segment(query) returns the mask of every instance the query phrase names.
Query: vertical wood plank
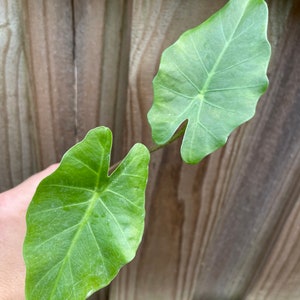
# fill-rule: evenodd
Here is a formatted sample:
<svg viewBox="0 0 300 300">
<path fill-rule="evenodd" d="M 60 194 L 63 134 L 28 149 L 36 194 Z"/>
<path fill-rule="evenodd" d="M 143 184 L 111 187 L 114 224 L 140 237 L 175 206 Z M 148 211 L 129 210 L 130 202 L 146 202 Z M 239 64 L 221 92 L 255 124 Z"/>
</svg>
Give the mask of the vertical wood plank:
<svg viewBox="0 0 300 300">
<path fill-rule="evenodd" d="M 3 141 L 0 145 L 1 154 L 1 162 L 3 166 L 3 170 L 7 172 L 5 177 L 3 173 L 4 171 L 1 172 L 1 190 L 6 187 L 12 185 L 12 176 L 10 167 L 9 146 L 9 141 L 8 139 L 9 135 L 6 128 L 8 121 L 6 109 L 7 103 L 7 98 L 6 94 L 7 94 L 6 80 L 5 76 L 6 72 L 5 65 L 6 67 L 7 54 L 9 46 L 9 41 L 11 33 L 10 29 L 8 27 L 8 5 L 7 1 L 2 0 L 1 3 L 2 10 L 1 11 L 1 20 L 0 35 L 1 47 L 0 58 L 1 56 L 0 65 L 0 91 L 1 95 L 0 100 L 0 133 Z"/>
<path fill-rule="evenodd" d="M 300 299 L 300 293 L 299 283 L 300 279 L 300 253 L 299 249 L 300 245 L 300 210 L 299 185 L 297 185 L 292 193 L 288 195 L 296 199 L 295 204 L 284 224 L 275 243 L 272 247 L 265 263 L 260 270 L 259 275 L 254 279 L 255 283 L 253 287 L 248 291 L 246 299 L 249 300 L 259 300 L 272 299 L 276 300 L 285 299 Z"/>
<path fill-rule="evenodd" d="M 85 1 L 73 0 L 74 27 L 73 30 L 75 45 L 74 43 L 75 66 L 75 105 L 77 128 L 77 139 L 82 139 L 89 130 L 99 125 L 99 114 L 101 99 L 100 100 L 101 88 L 101 75 L 102 63 L 105 14 L 106 8 L 105 1 Z"/>
<path fill-rule="evenodd" d="M 130 42 L 128 34 L 130 26 L 131 1 L 114 1 L 89 1 L 88 3 L 80 1 L 74 1 L 75 31 L 76 78 L 77 94 L 76 100 L 77 106 L 78 134 L 78 138 L 81 139 L 89 129 L 100 125 L 109 127 L 114 134 L 113 161 L 121 160 L 123 154 L 122 147 L 124 134 L 123 133 L 126 100 L 127 98 L 126 92 L 128 77 L 129 50 Z"/>
<path fill-rule="evenodd" d="M 282 104 L 278 106 L 282 114 L 288 114 L 288 118 L 285 123 L 289 124 L 288 131 L 286 126 L 280 126 L 283 135 L 281 140 L 283 155 L 289 156 L 292 161 L 290 166 L 285 166 L 286 172 L 281 172 L 282 178 L 279 183 L 281 200 L 285 205 L 282 209 L 282 215 L 276 218 L 277 223 L 273 230 L 272 238 L 269 244 L 265 249 L 266 254 L 247 292 L 247 299 L 298 299 L 300 296 L 299 282 L 300 278 L 300 253 L 299 249 L 300 221 L 299 207 L 300 199 L 300 188 L 299 184 L 300 172 L 299 170 L 300 160 L 299 130 L 300 118 L 299 114 L 300 110 L 300 89 L 298 83 L 300 79 L 300 60 L 297 49 L 300 47 L 300 3 L 295 1 L 287 26 L 286 33 L 280 42 L 281 46 L 276 56 L 276 62 L 274 62 L 275 75 L 273 79 L 274 90 L 272 96 L 278 98 Z M 290 103 L 294 104 L 291 110 Z M 278 157 L 279 161 L 283 157 Z"/>
<path fill-rule="evenodd" d="M 60 160 L 64 152 L 74 144 L 76 131 L 74 95 L 75 93 L 74 83 L 73 42 L 73 26 L 72 7 L 71 2 L 67 0 L 59 1 L 28 0 L 24 2 L 24 15 L 26 32 L 25 36 L 26 48 L 26 55 L 29 67 L 31 100 L 32 114 L 34 130 L 34 135 L 36 142 L 38 167 L 43 168 L 52 163 Z"/>
<path fill-rule="evenodd" d="M 22 13 L 22 4 L 18 1 L 12 1 L 2 0 L 0 3 L 0 99 L 0 135 L 1 139 L 0 146 L 0 192 L 17 184 L 35 171 L 34 144 L 30 132 L 31 126 L 30 121 L 31 117 L 28 90 L 28 81 L 23 42 Z"/>
<path fill-rule="evenodd" d="M 114 146 L 112 150 L 112 161 L 115 162 L 123 158 L 127 153 L 129 149 L 124 149 L 123 145 L 126 138 L 124 127 L 125 127 L 127 97 L 128 79 L 129 69 L 130 41 L 132 4 L 132 0 L 128 1 L 109 1 L 107 12 L 106 33 L 104 44 L 104 49 L 106 54 L 103 58 L 103 77 L 104 79 L 102 83 L 102 103 L 110 102 L 114 99 L 115 107 L 113 114 L 113 123 L 112 123 L 114 134 Z M 103 104 L 102 105 L 102 120 L 107 110 Z M 114 79 L 112 82 L 109 74 L 114 74 Z M 111 62 L 106 65 L 106 61 Z M 115 87 L 115 92 L 113 92 L 113 87 Z M 109 56 L 114 60 L 108 59 Z"/>
</svg>

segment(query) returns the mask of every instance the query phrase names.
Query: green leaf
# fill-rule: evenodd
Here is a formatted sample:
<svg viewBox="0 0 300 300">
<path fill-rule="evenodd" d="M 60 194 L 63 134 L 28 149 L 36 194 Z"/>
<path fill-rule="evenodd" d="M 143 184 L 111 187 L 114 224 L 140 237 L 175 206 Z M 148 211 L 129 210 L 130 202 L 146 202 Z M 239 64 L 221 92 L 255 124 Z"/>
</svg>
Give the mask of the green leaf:
<svg viewBox="0 0 300 300">
<path fill-rule="evenodd" d="M 122 266 L 132 260 L 140 243 L 144 227 L 144 205 L 145 191 L 148 174 L 149 152 L 143 144 L 136 144 L 112 174 L 108 176 L 112 141 L 111 131 L 105 127 L 98 127 L 88 133 L 85 139 L 70 149 L 64 156 L 58 169 L 40 183 L 27 212 L 27 233 L 24 244 L 24 257 L 27 269 L 26 284 L 26 299 L 51 299 L 55 300 L 78 299 L 85 299 L 88 295 L 109 284 Z"/>
<path fill-rule="evenodd" d="M 162 56 L 159 70 L 153 82 L 154 92 L 154 103 L 148 114 L 148 119 L 152 129 L 152 135 L 155 142 L 160 145 L 168 142 L 182 123 L 186 120 L 188 121 L 181 148 L 182 159 L 188 163 L 196 163 L 212 152 L 225 144 L 229 134 L 238 126 L 249 119 L 254 115 L 257 102 L 259 98 L 266 90 L 268 83 L 266 72 L 270 57 L 270 46 L 266 37 L 267 28 L 268 12 L 266 3 L 261 0 L 231 0 L 220 10 L 202 24 L 184 33 L 175 43 L 165 50 Z"/>
</svg>

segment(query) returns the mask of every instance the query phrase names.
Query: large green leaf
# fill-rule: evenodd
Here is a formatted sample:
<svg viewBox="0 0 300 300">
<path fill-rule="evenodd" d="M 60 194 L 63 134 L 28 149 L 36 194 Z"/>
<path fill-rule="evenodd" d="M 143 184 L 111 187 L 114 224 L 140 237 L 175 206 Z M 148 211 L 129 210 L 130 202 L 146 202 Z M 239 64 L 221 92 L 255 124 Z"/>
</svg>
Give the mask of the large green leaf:
<svg viewBox="0 0 300 300">
<path fill-rule="evenodd" d="M 197 163 L 205 156 L 225 144 L 229 134 L 238 126 L 249 119 L 254 115 L 257 102 L 262 93 L 266 90 L 268 83 L 266 72 L 270 56 L 270 46 L 266 37 L 268 13 L 266 3 L 261 0 L 231 0 L 220 10 L 201 25 L 186 32 L 171 46 L 165 50 L 162 56 L 159 70 L 153 82 L 154 90 L 154 103 L 148 114 L 148 119 L 151 126 L 154 141 L 158 144 L 164 144 L 168 142 L 182 123 L 186 120 L 188 121 L 181 148 L 181 153 L 183 160 L 189 163 Z"/>
<path fill-rule="evenodd" d="M 73 147 L 65 154 L 59 167 L 54 173 L 42 181 L 37 190 L 27 212 L 27 233 L 24 244 L 24 257 L 27 269 L 26 284 L 26 293 L 27 299 L 39 300 L 44 299 L 62 300 L 71 299 L 85 299 L 88 295 L 105 286 L 114 278 L 122 266 L 133 259 L 142 236 L 144 225 L 144 206 L 145 190 L 148 174 L 149 152 L 143 144 L 136 144 L 112 174 L 108 176 L 112 141 L 111 131 L 105 127 L 99 127 L 90 131 L 84 140 Z"/>
</svg>

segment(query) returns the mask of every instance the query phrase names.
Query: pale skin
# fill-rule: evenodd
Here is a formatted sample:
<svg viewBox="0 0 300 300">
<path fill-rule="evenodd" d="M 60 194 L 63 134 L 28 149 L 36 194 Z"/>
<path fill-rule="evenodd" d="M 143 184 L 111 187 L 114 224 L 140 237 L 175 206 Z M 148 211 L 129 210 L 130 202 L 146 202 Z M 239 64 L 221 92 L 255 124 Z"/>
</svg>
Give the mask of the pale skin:
<svg viewBox="0 0 300 300">
<path fill-rule="evenodd" d="M 26 225 L 25 218 L 27 209 L 37 187 L 41 180 L 53 172 L 57 168 L 58 164 L 55 164 L 42 171 L 32 176 L 16 187 L 0 194 L 0 300 L 12 300 L 16 299 L 21 300 L 25 299 L 25 266 L 22 255 L 23 243 L 26 231 Z"/>
</svg>

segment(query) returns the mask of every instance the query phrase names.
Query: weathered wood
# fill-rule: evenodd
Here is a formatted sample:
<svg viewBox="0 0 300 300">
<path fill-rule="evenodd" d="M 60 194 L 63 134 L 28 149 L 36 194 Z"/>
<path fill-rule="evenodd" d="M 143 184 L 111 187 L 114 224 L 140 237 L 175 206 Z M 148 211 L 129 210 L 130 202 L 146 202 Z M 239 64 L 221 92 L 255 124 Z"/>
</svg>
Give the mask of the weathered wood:
<svg viewBox="0 0 300 300">
<path fill-rule="evenodd" d="M 247 299 L 255 300 L 262 299 L 300 299 L 300 293 L 300 247 L 300 187 L 299 183 L 300 173 L 299 167 L 300 163 L 300 113 L 300 103 L 299 99 L 300 91 L 299 83 L 300 77 L 300 58 L 297 50 L 300 46 L 300 1 L 294 3 L 287 25 L 286 32 L 281 38 L 280 47 L 275 55 L 276 57 L 273 62 L 274 73 L 271 79 L 271 88 L 268 94 L 269 99 L 275 98 L 270 124 L 274 126 L 270 131 L 278 131 L 276 154 L 269 155 L 273 157 L 273 166 L 269 176 L 277 186 L 272 192 L 273 202 L 280 202 L 281 209 L 271 222 L 267 219 L 266 225 L 270 228 L 270 237 L 267 245 L 264 249 L 264 259 L 260 264 L 255 276 L 253 276 L 252 285 L 248 288 Z M 273 221 L 274 227 L 270 227 Z M 272 169 L 277 166 L 277 170 Z"/>
<path fill-rule="evenodd" d="M 31 116 L 27 85 L 28 85 L 23 43 L 23 39 L 21 6 L 19 1 L 13 1 L 1 0 L 0 5 L 0 101 L 0 174 L 0 192 L 18 183 L 35 171 L 34 146 L 30 130 L 31 125 L 30 120 Z"/>
<path fill-rule="evenodd" d="M 75 97 L 74 102 L 76 115 L 77 139 L 82 139 L 90 128 L 96 127 L 99 123 L 100 98 L 101 90 L 101 76 L 102 62 L 103 42 L 105 15 L 106 10 L 105 1 L 90 1 L 86 2 L 77 0 L 79 1 L 74 1 L 73 7 L 74 21 L 73 27 L 74 43 L 74 58 L 75 88 Z M 108 116 L 112 115 L 108 112 Z"/>
<path fill-rule="evenodd" d="M 26 56 L 28 64 L 30 81 L 30 90 L 33 130 L 33 135 L 35 139 L 37 160 L 38 168 L 44 168 L 50 164 L 59 161 L 63 153 L 75 143 L 75 119 L 74 96 L 75 92 L 74 83 L 73 44 L 73 34 L 72 11 L 71 2 L 66 0 L 59 1 L 28 0 L 24 2 L 24 24 L 26 29 L 25 34 L 26 52 Z"/>
<path fill-rule="evenodd" d="M 100 125 L 107 126 L 112 129 L 114 136 L 113 161 L 117 161 L 121 159 L 123 154 L 122 147 L 124 134 L 123 133 L 126 100 L 127 94 L 128 69 L 130 40 L 128 34 L 130 30 L 131 10 L 130 1 L 89 1 L 88 3 L 78 0 L 74 2 L 74 23 L 76 86 L 76 109 L 78 138 L 81 139 L 89 129 Z"/>
<path fill-rule="evenodd" d="M 132 263 L 123 268 L 110 287 L 95 295 L 91 299 L 129 300 L 150 299 L 178 300 L 219 299 L 275 300 L 300 298 L 299 237 L 300 233 L 299 182 L 300 148 L 299 85 L 300 63 L 297 51 L 300 47 L 300 6 L 297 0 L 269 0 L 270 18 L 269 34 L 273 48 L 272 61 L 269 69 L 270 86 L 266 95 L 260 100 L 255 118 L 234 132 L 227 145 L 202 161 L 199 165 L 191 166 L 182 163 L 179 153 L 180 140 L 152 155 L 146 207 L 147 211 L 145 235 L 137 256 Z M 0 0 L 0 189 L 5 189 L 17 183 L 35 171 L 61 158 L 62 154 L 91 128 L 100 125 L 110 126 L 114 133 L 113 161 L 119 160 L 136 141 L 151 145 L 151 134 L 146 115 L 152 103 L 152 80 L 157 70 L 161 52 L 179 37 L 183 31 L 197 25 L 228 1 L 193 0 L 189 1 L 172 0 L 86 1 Z"/>
<path fill-rule="evenodd" d="M 110 112 L 111 121 L 107 125 L 113 129 L 114 135 L 114 146 L 112 150 L 112 161 L 115 162 L 121 159 L 127 152 L 121 151 L 123 150 L 124 136 L 124 123 L 126 111 L 125 109 L 127 100 L 128 69 L 130 49 L 130 42 L 129 35 L 131 28 L 131 1 L 115 1 L 107 1 L 106 28 L 106 34 L 103 43 L 104 47 L 104 51 L 102 72 L 103 76 L 101 97 L 102 101 L 100 120 L 106 124 L 108 116 L 106 112 Z M 113 109 L 109 109 L 105 103 L 113 103 L 114 105 Z"/>
</svg>

